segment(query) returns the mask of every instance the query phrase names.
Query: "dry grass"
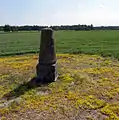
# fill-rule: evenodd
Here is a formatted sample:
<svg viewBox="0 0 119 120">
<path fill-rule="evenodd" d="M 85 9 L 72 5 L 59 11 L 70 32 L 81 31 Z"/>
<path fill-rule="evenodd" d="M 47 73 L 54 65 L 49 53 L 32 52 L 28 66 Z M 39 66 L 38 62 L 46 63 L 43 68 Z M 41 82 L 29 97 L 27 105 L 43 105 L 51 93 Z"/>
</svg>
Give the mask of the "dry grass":
<svg viewBox="0 0 119 120">
<path fill-rule="evenodd" d="M 33 89 L 29 89 L 26 84 L 29 81 L 35 76 L 35 67 L 37 63 L 38 56 L 34 55 L 30 55 L 18 56 L 12 57 L 0 58 L 0 119 L 5 120 L 16 120 L 21 119 L 27 120 L 32 119 L 39 120 L 37 119 L 44 120 L 70 120 L 68 119 L 75 120 L 77 119 L 82 120 L 119 120 L 119 62 L 115 60 L 111 60 L 110 58 L 105 58 L 95 55 L 77 55 L 61 54 L 57 54 L 58 62 L 58 66 L 59 76 L 58 81 L 47 85 L 42 85 Z M 18 85 L 23 84 L 20 86 Z"/>
</svg>

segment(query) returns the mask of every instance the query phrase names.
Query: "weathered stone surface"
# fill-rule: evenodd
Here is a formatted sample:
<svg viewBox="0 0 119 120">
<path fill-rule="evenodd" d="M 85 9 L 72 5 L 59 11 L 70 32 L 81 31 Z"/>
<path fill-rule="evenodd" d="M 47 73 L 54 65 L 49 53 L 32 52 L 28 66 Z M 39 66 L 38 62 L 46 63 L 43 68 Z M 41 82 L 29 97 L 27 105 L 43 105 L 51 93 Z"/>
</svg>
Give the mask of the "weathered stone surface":
<svg viewBox="0 0 119 120">
<path fill-rule="evenodd" d="M 53 35 L 53 30 L 49 28 L 46 28 L 42 30 L 41 35 L 40 51 L 39 58 L 39 62 L 37 66 L 37 75 L 39 79 L 38 80 L 38 81 L 45 82 L 52 82 L 56 81 L 57 77 L 56 64 L 57 64 L 56 55 L 54 42 Z"/>
</svg>

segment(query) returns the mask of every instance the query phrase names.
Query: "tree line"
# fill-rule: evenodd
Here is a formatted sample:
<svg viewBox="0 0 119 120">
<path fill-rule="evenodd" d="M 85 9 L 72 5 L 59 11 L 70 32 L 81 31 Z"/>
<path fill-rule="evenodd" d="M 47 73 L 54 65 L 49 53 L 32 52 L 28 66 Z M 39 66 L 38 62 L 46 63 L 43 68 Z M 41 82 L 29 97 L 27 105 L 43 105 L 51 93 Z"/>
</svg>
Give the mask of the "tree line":
<svg viewBox="0 0 119 120">
<path fill-rule="evenodd" d="M 4 26 L 0 26 L 0 31 L 8 32 L 12 31 L 10 32 L 21 31 L 39 31 L 43 29 L 44 28 L 49 27 L 47 26 L 39 26 L 35 25 L 31 26 L 25 25 L 27 26 L 14 26 L 6 25 Z M 50 28 L 52 28 L 54 30 L 93 30 L 93 25 L 62 25 L 60 26 L 50 26 Z"/>
<path fill-rule="evenodd" d="M 82 30 L 86 31 L 93 30 L 119 30 L 119 26 L 103 26 L 95 27 L 91 24 L 92 25 L 82 25 L 78 24 L 80 25 L 68 25 L 54 26 L 50 26 L 50 28 L 52 28 L 54 30 Z M 0 31 L 9 32 L 25 31 L 39 31 L 43 29 L 44 28 L 49 27 L 47 26 L 40 26 L 36 25 L 30 26 L 29 25 L 23 26 L 17 26 L 3 25 L 5 26 L 0 26 Z"/>
</svg>

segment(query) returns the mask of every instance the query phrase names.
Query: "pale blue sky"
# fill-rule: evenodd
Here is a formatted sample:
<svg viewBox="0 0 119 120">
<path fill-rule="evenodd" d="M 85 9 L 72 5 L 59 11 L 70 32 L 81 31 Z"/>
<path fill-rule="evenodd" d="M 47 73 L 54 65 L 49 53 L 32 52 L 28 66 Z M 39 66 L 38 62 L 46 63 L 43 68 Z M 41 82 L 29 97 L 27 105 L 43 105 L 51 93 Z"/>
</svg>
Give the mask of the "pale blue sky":
<svg viewBox="0 0 119 120">
<path fill-rule="evenodd" d="M 27 25 L 25 24 L 32 25 L 59 25 L 64 24 L 62 25 L 79 24 L 92 24 L 96 26 L 103 25 L 119 25 L 119 0 L 0 0 L 0 25 L 8 24 L 13 25 Z"/>
</svg>

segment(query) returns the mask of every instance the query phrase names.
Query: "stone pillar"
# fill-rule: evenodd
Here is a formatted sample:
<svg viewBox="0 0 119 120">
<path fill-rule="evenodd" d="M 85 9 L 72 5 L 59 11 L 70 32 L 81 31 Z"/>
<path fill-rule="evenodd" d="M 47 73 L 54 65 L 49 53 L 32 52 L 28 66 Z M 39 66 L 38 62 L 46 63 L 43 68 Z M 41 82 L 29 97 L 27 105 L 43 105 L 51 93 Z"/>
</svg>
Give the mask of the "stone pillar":
<svg viewBox="0 0 119 120">
<path fill-rule="evenodd" d="M 53 35 L 53 30 L 49 28 L 46 28 L 42 30 L 41 35 L 40 51 L 39 56 L 39 62 L 37 66 L 37 70 L 38 82 L 52 82 L 56 81 L 58 74 L 57 76 L 56 65 L 57 64 L 56 55 L 54 42 Z"/>
</svg>

